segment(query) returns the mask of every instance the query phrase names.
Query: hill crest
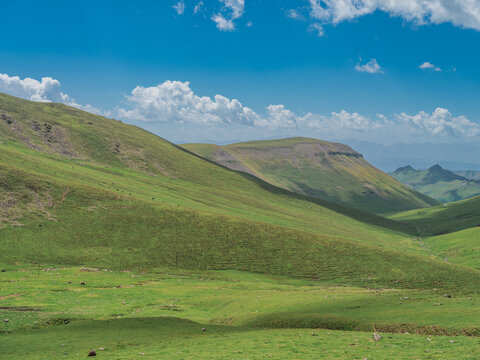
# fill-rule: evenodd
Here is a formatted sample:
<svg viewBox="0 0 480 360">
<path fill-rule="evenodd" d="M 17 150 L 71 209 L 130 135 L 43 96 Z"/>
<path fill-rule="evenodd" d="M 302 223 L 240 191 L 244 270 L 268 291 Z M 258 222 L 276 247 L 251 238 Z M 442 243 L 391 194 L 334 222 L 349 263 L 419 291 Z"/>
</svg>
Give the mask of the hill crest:
<svg viewBox="0 0 480 360">
<path fill-rule="evenodd" d="M 376 168 L 365 160 L 361 154 L 350 147 L 344 144 L 303 137 L 297 137 L 284 139 L 260 141 L 252 141 L 222 146 L 211 144 L 184 144 L 183 147 L 199 155 L 232 169 L 249 173 L 265 181 L 280 187 L 303 194 L 354 207 L 366 211 L 381 213 L 432 206 L 437 203 L 433 200 L 412 190 Z"/>
</svg>

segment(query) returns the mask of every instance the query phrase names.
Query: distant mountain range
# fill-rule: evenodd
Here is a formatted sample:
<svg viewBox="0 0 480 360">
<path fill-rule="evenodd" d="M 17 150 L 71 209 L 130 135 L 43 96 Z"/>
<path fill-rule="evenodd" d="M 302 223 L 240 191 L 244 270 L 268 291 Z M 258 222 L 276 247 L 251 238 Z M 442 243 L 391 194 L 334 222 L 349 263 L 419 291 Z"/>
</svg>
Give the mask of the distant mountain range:
<svg viewBox="0 0 480 360">
<path fill-rule="evenodd" d="M 185 144 L 181 146 L 201 156 L 234 170 L 246 172 L 274 185 L 288 190 L 363 210 L 375 213 L 386 213 L 426 207 L 436 205 L 436 201 L 402 184 L 375 167 L 365 160 L 362 155 L 347 145 L 315 139 L 302 137 L 284 139 L 245 142 L 222 146 L 211 144 Z"/>
<path fill-rule="evenodd" d="M 476 171 L 450 171 L 443 168 L 437 164 L 425 170 L 416 170 L 411 165 L 399 168 L 391 174 L 394 178 L 403 183 L 410 186 L 420 192 L 442 202 L 451 202 L 469 198 L 480 195 L 480 172 Z"/>
</svg>

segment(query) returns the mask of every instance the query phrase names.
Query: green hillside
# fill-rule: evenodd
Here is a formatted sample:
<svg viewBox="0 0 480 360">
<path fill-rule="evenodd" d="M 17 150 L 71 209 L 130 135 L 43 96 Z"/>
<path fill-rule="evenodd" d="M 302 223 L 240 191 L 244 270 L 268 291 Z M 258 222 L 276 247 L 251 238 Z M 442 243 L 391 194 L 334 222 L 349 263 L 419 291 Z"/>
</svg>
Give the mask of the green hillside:
<svg viewBox="0 0 480 360">
<path fill-rule="evenodd" d="M 414 210 L 392 215 L 392 219 L 403 222 L 412 226 L 418 229 L 426 235 L 438 235 L 456 232 L 462 230 L 478 226 L 480 225 L 480 196 L 474 198 L 441 205 L 427 209 Z"/>
<path fill-rule="evenodd" d="M 447 259 L 447 261 L 477 269 L 480 269 L 480 226 L 475 227 L 426 239 L 425 242 L 431 251 L 433 253 L 442 258 Z"/>
<path fill-rule="evenodd" d="M 480 195 L 480 181 L 475 179 L 475 172 L 453 172 L 444 169 L 438 165 L 435 165 L 430 168 L 425 170 L 418 170 L 414 169 L 410 166 L 400 168 L 391 174 L 394 178 L 401 182 L 410 186 L 418 191 L 442 202 L 451 202 L 469 198 Z"/>
<path fill-rule="evenodd" d="M 420 244 L 429 253 L 447 262 L 461 265 L 476 269 L 480 269 L 480 197 L 474 198 L 446 204 L 432 208 L 410 211 L 393 215 L 392 218 L 410 225 L 417 228 Z"/>
<path fill-rule="evenodd" d="M 474 200 L 447 206 L 457 210 L 435 221 L 443 206 L 396 214 L 394 220 L 283 189 L 247 173 L 233 170 L 203 158 L 139 128 L 58 104 L 31 102 L 0 94 L 0 316 L 0 359 L 82 359 L 94 348 L 101 359 L 176 359 L 269 357 L 308 359 L 317 357 L 349 359 L 368 358 L 400 358 L 406 348 L 412 356 L 422 357 L 428 340 L 430 355 L 445 360 L 479 348 L 478 307 L 480 272 L 475 260 L 458 257 L 446 262 L 441 256 L 452 247 L 446 239 L 439 250 L 418 235 L 419 224 L 445 225 L 449 220 L 452 232 L 460 226 L 453 216 L 463 216 L 470 227 L 478 209 Z M 382 341 L 374 342 L 372 332 L 384 332 Z"/>
<path fill-rule="evenodd" d="M 305 276 L 356 284 L 391 284 L 395 286 L 452 287 L 452 273 L 457 280 L 464 276 L 466 285 L 475 274 L 422 257 L 422 252 L 407 234 L 411 228 L 396 222 L 282 190 L 243 173 L 234 172 L 195 156 L 144 130 L 57 104 L 39 104 L 1 95 L 0 100 L 1 118 L 0 172 L 2 199 L 2 251 L 0 261 L 8 263 L 19 262 L 95 265 L 101 265 L 119 268 L 153 268 L 165 266 L 200 269 L 234 269 L 297 276 Z"/>
<path fill-rule="evenodd" d="M 400 183 L 367 162 L 363 156 L 346 145 L 307 138 L 291 138 L 282 140 L 255 141 L 222 146 L 207 144 L 186 144 L 182 146 L 197 154 L 235 170 L 246 172 L 266 181 L 276 186 L 296 192 L 375 213 L 386 213 L 426 207 L 437 204 L 435 200 L 419 193 Z"/>
</svg>

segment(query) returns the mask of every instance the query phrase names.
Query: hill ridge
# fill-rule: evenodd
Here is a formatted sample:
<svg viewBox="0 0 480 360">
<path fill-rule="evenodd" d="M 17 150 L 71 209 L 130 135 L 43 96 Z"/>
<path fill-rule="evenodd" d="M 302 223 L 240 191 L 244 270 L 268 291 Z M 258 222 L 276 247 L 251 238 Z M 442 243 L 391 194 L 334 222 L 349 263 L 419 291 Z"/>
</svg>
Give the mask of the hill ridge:
<svg viewBox="0 0 480 360">
<path fill-rule="evenodd" d="M 414 191 L 385 174 L 363 159 L 363 155 L 353 149 L 348 145 L 310 138 L 301 137 L 283 139 L 251 141 L 220 146 L 212 144 L 182 144 L 186 148 L 202 156 L 232 169 L 249 173 L 277 186 L 299 193 L 375 213 L 383 213 L 431 206 L 437 204 L 436 201 Z"/>
</svg>

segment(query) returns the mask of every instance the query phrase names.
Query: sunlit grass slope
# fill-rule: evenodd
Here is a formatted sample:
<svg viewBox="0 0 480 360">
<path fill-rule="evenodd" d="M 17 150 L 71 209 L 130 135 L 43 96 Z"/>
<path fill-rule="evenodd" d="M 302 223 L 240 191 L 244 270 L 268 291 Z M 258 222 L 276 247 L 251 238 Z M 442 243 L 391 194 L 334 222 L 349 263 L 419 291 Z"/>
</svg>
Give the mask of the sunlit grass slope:
<svg viewBox="0 0 480 360">
<path fill-rule="evenodd" d="M 480 269 L 480 227 L 475 227 L 456 232 L 429 238 L 424 241 L 425 243 L 432 252 L 442 258 L 447 259 L 447 261 L 477 269 Z"/>
<path fill-rule="evenodd" d="M 3 227 L 0 231 L 2 248 L 0 263 L 25 262 L 109 266 L 115 268 L 151 269 L 164 266 L 189 269 L 232 269 L 318 279 L 362 286 L 388 286 L 416 288 L 444 287 L 472 290 L 479 276 L 478 272 L 430 259 L 414 244 L 409 235 L 410 227 L 376 216 L 282 190 L 250 176 L 232 171 L 195 156 L 144 130 L 57 104 L 40 104 L 0 95 L 0 192 L 2 196 L 0 211 Z"/>
<path fill-rule="evenodd" d="M 427 209 L 413 210 L 392 215 L 391 218 L 395 220 L 400 221 L 415 227 L 420 235 L 437 235 L 450 233 L 478 226 L 480 225 L 480 197 L 476 197 L 471 199 L 441 205 Z"/>
<path fill-rule="evenodd" d="M 404 185 L 376 168 L 363 159 L 362 155 L 346 145 L 308 138 L 291 138 L 278 140 L 255 141 L 222 146 L 218 146 L 210 144 L 186 144 L 182 146 L 206 158 L 233 169 L 249 173 L 277 186 L 303 194 L 323 199 L 376 213 L 385 213 L 427 207 L 437 204 L 436 201 Z"/>
</svg>

